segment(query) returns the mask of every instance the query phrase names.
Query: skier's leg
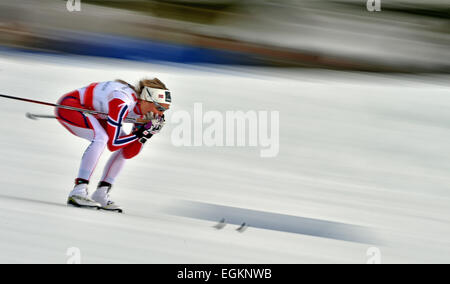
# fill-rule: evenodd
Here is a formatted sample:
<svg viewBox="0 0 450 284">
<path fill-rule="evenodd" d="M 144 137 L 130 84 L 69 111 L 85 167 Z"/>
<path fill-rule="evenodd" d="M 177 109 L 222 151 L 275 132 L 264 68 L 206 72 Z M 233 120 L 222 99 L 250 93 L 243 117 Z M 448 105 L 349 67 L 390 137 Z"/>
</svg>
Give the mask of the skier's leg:
<svg viewBox="0 0 450 284">
<path fill-rule="evenodd" d="M 121 207 L 115 204 L 110 198 L 109 194 L 113 185 L 115 180 L 122 170 L 126 160 L 123 154 L 123 150 L 121 149 L 112 154 L 106 165 L 100 182 L 96 191 L 92 195 L 92 199 L 101 204 L 103 209 L 109 210 L 113 210 L 117 211 L 122 212 Z"/>
<path fill-rule="evenodd" d="M 108 136 L 106 132 L 100 124 L 97 119 L 90 115 L 86 115 L 82 114 L 86 119 L 89 128 L 82 128 L 68 123 L 64 121 L 60 121 L 70 132 L 77 136 L 91 141 L 90 145 L 88 146 L 83 155 L 78 173 L 78 179 L 86 181 L 89 181 L 92 174 L 97 164 L 99 159 L 105 148 L 108 140 Z"/>
<path fill-rule="evenodd" d="M 105 167 L 104 170 L 101 180 L 102 181 L 106 182 L 112 185 L 117 177 L 120 173 L 123 168 L 124 165 L 126 160 L 123 155 L 122 150 L 123 149 L 120 149 L 112 154 Z"/>
<path fill-rule="evenodd" d="M 88 117 L 89 121 L 93 128 L 93 136 L 91 140 L 91 143 L 85 151 L 82 158 L 79 170 L 78 177 L 79 178 L 87 180 L 90 180 L 92 174 L 96 167 L 101 155 L 106 147 L 108 140 L 108 136 L 106 132 L 97 120 L 93 117 Z"/>
<path fill-rule="evenodd" d="M 77 136 L 92 141 L 85 151 L 83 155 L 78 174 L 78 177 L 75 181 L 75 185 L 69 196 L 68 203 L 78 206 L 100 207 L 100 204 L 97 203 L 88 198 L 88 194 L 87 185 L 101 155 L 107 144 L 108 138 L 106 132 L 97 119 L 91 115 L 86 115 L 80 112 L 62 109 L 58 108 L 56 113 L 58 120 L 68 131 Z M 82 107 L 77 96 L 77 91 L 64 96 L 61 100 L 61 104 L 77 107 Z"/>
<path fill-rule="evenodd" d="M 89 198 L 88 186 L 90 178 L 97 164 L 99 159 L 107 144 L 108 137 L 105 131 L 98 121 L 95 118 L 88 115 L 86 119 L 90 128 L 83 128 L 75 126 L 65 122 L 60 122 L 76 136 L 92 141 L 85 151 L 82 158 L 79 170 L 78 177 L 75 181 L 75 185 L 73 189 L 69 194 L 67 203 L 77 206 L 101 208 L 101 204 Z"/>
<path fill-rule="evenodd" d="M 107 144 L 108 138 L 106 131 L 100 123 L 94 116 L 77 111 L 70 110 L 58 108 L 55 111 L 58 120 L 68 131 L 77 136 L 92 142 L 85 151 L 83 155 L 77 178 L 83 181 L 89 181 L 90 178 L 103 151 Z M 83 107 L 80 102 L 78 90 L 65 95 L 59 100 L 58 104 L 81 108 Z"/>
</svg>

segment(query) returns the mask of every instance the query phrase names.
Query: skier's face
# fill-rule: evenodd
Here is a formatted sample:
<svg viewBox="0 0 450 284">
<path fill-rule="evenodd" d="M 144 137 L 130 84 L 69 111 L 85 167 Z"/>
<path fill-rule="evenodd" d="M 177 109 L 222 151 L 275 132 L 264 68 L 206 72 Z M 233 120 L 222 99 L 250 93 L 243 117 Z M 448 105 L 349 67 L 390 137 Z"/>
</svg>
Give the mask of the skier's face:
<svg viewBox="0 0 450 284">
<path fill-rule="evenodd" d="M 170 106 L 169 104 L 162 103 L 158 104 L 161 106 L 157 106 L 152 102 L 145 101 L 141 100 L 140 103 L 140 108 L 144 115 L 150 112 L 152 112 L 161 116 L 163 115 L 164 111 L 163 109 L 167 110 L 171 107 Z"/>
</svg>

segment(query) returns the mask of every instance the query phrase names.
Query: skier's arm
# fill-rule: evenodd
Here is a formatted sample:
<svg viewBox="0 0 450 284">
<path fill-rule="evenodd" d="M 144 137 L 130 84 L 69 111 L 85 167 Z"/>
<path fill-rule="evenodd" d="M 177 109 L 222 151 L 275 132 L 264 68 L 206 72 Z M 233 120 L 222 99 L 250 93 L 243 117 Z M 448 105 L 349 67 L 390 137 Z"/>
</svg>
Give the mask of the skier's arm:
<svg viewBox="0 0 450 284">
<path fill-rule="evenodd" d="M 140 139 L 127 146 L 123 149 L 123 155 L 125 159 L 130 159 L 134 157 L 139 154 L 142 149 L 144 144 L 144 143 L 152 136 L 148 135 L 148 138 Z M 139 125 L 135 124 L 133 128 L 132 134 L 138 132 L 140 127 L 143 125 Z M 139 135 L 137 136 L 141 136 L 143 135 Z"/>
<path fill-rule="evenodd" d="M 123 155 L 126 159 L 130 159 L 136 156 L 142 150 L 144 143 L 154 135 L 160 131 L 163 125 L 163 118 L 158 118 L 160 119 L 155 119 L 145 124 L 136 125 L 135 123 L 132 133 L 133 133 L 140 138 L 140 139 L 127 146 L 123 150 Z"/>
<path fill-rule="evenodd" d="M 129 145 L 124 148 L 123 147 L 123 152 L 122 152 L 125 159 L 130 159 L 134 157 L 139 154 L 143 147 L 143 145 L 140 141 L 136 141 Z"/>
<path fill-rule="evenodd" d="M 108 149 L 111 151 L 115 151 L 122 148 L 129 146 L 135 142 L 139 139 L 136 135 L 132 134 L 121 136 L 122 123 L 124 119 L 127 115 L 129 111 L 129 107 L 123 100 L 116 98 L 109 102 L 109 108 L 107 128 L 107 133 L 109 137 L 108 142 Z"/>
</svg>

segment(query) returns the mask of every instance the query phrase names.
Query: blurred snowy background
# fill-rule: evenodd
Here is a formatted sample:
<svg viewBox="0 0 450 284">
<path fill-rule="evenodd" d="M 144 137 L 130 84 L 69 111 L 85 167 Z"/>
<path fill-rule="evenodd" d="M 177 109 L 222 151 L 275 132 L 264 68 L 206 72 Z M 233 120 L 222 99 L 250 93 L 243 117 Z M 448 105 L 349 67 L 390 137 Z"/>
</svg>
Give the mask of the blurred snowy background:
<svg viewBox="0 0 450 284">
<path fill-rule="evenodd" d="M 81 12 L 66 1 L 19 1 L 0 1 L 0 93 L 54 102 L 63 94 L 92 82 L 119 78 L 134 82 L 145 76 L 157 76 L 171 88 L 174 103 L 165 129 L 148 144 L 142 154 L 129 162 L 114 187 L 113 196 L 125 209 L 124 215 L 65 207 L 65 202 L 87 142 L 71 135 L 52 119 L 33 121 L 25 118 L 25 112 L 52 114 L 52 108 L 0 98 L 0 147 L 0 263 L 66 263 L 68 248 L 79 247 L 82 263 L 365 263 L 371 259 L 370 248 L 377 247 L 381 263 L 448 263 L 450 259 L 450 181 L 449 177 L 450 104 L 449 1 L 381 1 L 381 12 L 368 12 L 367 1 L 230 1 L 80 1 Z M 181 111 L 193 112 L 195 103 L 202 103 L 205 111 L 278 111 L 280 115 L 279 153 L 275 158 L 261 158 L 259 147 L 175 147 L 171 135 L 177 125 L 172 116 Z M 96 183 L 109 154 L 106 150 L 92 180 Z M 229 224 L 220 230 L 213 228 L 223 217 Z M 242 221 L 250 226 L 242 234 L 236 231 Z"/>
</svg>

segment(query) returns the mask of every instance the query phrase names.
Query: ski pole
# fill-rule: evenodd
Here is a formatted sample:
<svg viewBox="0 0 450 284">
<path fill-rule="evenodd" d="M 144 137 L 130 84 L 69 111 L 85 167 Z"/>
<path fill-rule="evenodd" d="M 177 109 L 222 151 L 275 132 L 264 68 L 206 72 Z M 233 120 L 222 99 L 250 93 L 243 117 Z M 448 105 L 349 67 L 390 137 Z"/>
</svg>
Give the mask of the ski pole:
<svg viewBox="0 0 450 284">
<path fill-rule="evenodd" d="M 25 115 L 28 118 L 33 120 L 37 120 L 40 118 L 46 118 L 53 119 L 57 119 L 57 116 L 52 115 L 36 114 L 27 112 Z M 136 119 L 130 118 L 125 118 L 124 121 L 126 123 L 139 123 L 137 124 L 147 123 L 144 121 L 137 121 Z M 100 119 L 108 120 L 107 119 L 107 115 L 100 114 Z"/>
<path fill-rule="evenodd" d="M 27 112 L 26 114 L 25 114 L 27 118 L 34 120 L 37 120 L 39 118 L 50 118 L 55 119 L 58 117 L 51 115 L 45 115 L 35 114 Z"/>
<path fill-rule="evenodd" d="M 75 107 L 68 106 L 41 101 L 28 99 L 19 97 L 11 96 L 0 94 L 0 97 L 17 100 L 34 103 L 65 109 L 76 111 L 79 111 L 84 113 L 103 116 L 107 118 L 108 114 L 97 111 L 84 109 Z M 133 118 L 129 118 L 125 119 L 125 122 L 134 123 L 145 123 Z M 32 118 L 28 116 L 28 114 L 27 113 L 27 117 Z M 50 117 L 45 117 L 48 118 Z"/>
</svg>

